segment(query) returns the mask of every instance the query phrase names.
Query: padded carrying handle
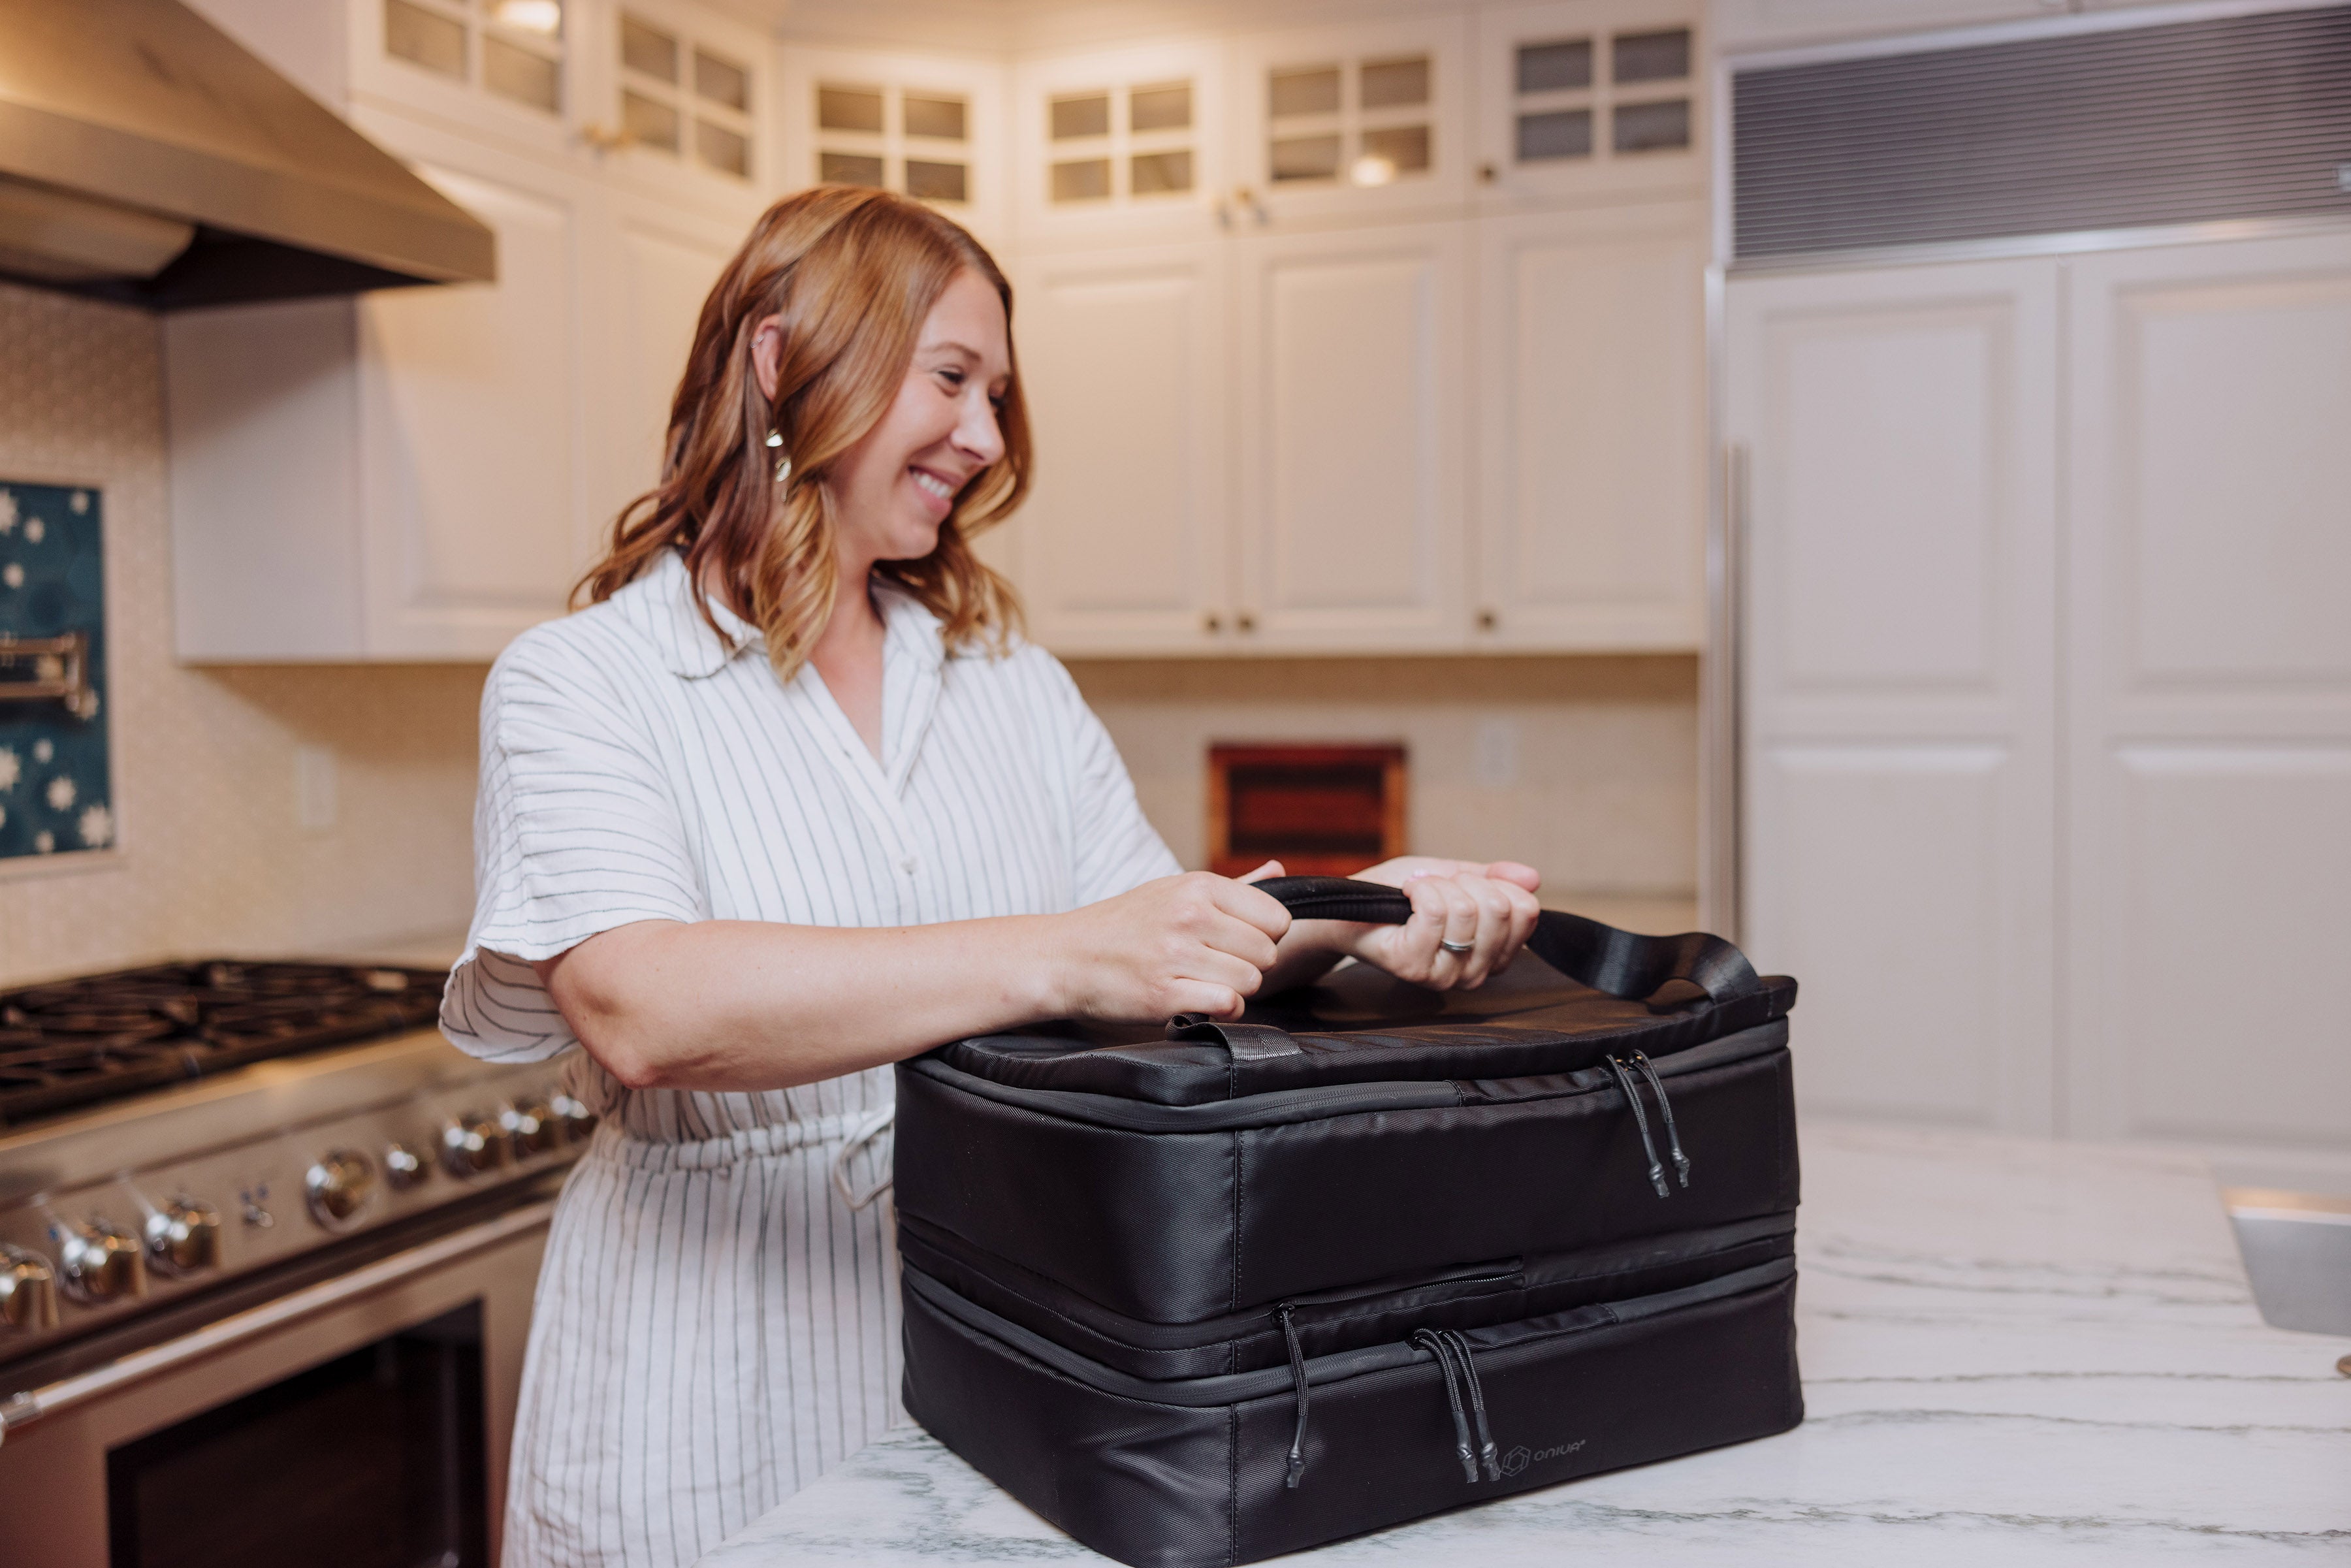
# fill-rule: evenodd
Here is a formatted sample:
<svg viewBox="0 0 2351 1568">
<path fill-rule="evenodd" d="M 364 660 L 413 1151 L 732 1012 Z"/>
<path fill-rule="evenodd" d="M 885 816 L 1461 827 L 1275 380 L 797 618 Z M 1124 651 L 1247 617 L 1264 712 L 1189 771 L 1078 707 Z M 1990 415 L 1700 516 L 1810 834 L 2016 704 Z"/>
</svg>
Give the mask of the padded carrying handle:
<svg viewBox="0 0 2351 1568">
<path fill-rule="evenodd" d="M 1717 936 L 1698 932 L 1668 936 L 1638 936 L 1576 915 L 1545 910 L 1527 942 L 1529 951 L 1573 980 L 1622 999 L 1646 999 L 1673 979 L 1689 980 L 1718 1005 L 1761 991 L 1761 982 L 1750 964 L 1733 945 Z M 1251 884 L 1277 898 L 1295 917 L 1333 919 L 1378 924 L 1405 924 L 1414 912 L 1408 896 L 1395 888 L 1345 878 L 1297 876 L 1270 879 Z"/>
</svg>

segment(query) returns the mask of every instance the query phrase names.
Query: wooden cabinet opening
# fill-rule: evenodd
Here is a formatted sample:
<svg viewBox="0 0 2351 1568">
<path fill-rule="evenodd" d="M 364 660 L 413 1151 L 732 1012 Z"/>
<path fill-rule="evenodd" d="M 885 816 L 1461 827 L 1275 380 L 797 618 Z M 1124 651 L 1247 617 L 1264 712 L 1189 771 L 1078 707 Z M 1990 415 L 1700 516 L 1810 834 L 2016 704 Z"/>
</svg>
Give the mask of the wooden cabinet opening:
<svg viewBox="0 0 2351 1568">
<path fill-rule="evenodd" d="M 1210 870 L 1224 875 L 1241 875 L 1270 860 L 1279 860 L 1290 874 L 1345 874 L 1405 852 L 1406 753 L 1401 744 L 1371 745 L 1215 745 L 1209 751 L 1208 828 Z"/>
</svg>

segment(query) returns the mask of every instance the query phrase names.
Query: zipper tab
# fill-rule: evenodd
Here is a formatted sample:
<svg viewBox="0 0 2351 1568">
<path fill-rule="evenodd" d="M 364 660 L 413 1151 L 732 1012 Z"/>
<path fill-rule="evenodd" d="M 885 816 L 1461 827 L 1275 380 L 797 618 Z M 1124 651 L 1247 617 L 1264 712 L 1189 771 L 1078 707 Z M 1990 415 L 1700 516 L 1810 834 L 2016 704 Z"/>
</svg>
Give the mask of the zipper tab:
<svg viewBox="0 0 2351 1568">
<path fill-rule="evenodd" d="M 1429 1352 L 1443 1375 L 1456 1433 L 1456 1453 L 1468 1483 L 1474 1485 L 1479 1480 L 1479 1471 L 1450 1346 L 1437 1331 L 1424 1328 L 1415 1331 L 1408 1343 Z"/>
<path fill-rule="evenodd" d="M 1489 1427 L 1481 1385 L 1476 1372 L 1471 1348 L 1462 1333 L 1453 1330 L 1438 1331 L 1453 1348 L 1468 1386 L 1479 1444 L 1479 1456 L 1489 1481 L 1499 1481 L 1500 1475 L 1496 1446 Z"/>
<path fill-rule="evenodd" d="M 1670 1157 L 1674 1163 L 1680 1186 L 1688 1188 L 1690 1162 L 1682 1150 L 1669 1102 L 1655 1066 L 1643 1051 L 1635 1051 L 1632 1059 L 1647 1078 L 1656 1095 L 1668 1140 Z"/>
<path fill-rule="evenodd" d="M 1293 1322 L 1293 1304 L 1286 1301 L 1279 1305 L 1277 1312 L 1285 1340 L 1293 1378 L 1296 1412 L 1296 1419 L 1292 1442 L 1287 1457 L 1285 1488 L 1294 1490 L 1299 1486 L 1304 1466 L 1303 1444 L 1307 1432 L 1309 1407 L 1309 1384 L 1301 1348 Z"/>
<path fill-rule="evenodd" d="M 1617 1079 L 1631 1108 L 1648 1164 L 1648 1178 L 1657 1197 L 1663 1198 L 1669 1197 L 1671 1190 L 1667 1182 L 1649 1129 L 1646 1113 L 1641 1104 L 1635 1085 L 1625 1063 L 1612 1054 L 1605 1059 Z"/>
</svg>

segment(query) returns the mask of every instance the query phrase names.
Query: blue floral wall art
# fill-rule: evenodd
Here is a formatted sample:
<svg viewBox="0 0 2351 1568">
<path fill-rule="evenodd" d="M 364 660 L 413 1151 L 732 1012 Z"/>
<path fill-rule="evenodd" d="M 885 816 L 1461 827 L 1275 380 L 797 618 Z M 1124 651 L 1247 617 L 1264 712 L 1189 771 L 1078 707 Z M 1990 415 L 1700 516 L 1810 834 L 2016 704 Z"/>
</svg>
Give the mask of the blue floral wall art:
<svg viewBox="0 0 2351 1568">
<path fill-rule="evenodd" d="M 111 847 L 116 837 L 108 725 L 100 492 L 95 488 L 0 481 L 0 861 L 89 853 Z"/>
</svg>

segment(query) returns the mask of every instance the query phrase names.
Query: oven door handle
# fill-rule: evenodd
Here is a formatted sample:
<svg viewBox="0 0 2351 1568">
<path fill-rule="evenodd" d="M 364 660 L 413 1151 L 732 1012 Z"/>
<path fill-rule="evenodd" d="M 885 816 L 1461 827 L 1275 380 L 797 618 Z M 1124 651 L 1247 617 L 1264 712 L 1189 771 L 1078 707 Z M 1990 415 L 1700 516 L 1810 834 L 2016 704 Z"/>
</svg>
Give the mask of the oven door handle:
<svg viewBox="0 0 2351 1568">
<path fill-rule="evenodd" d="M 0 1400 L 0 1440 L 37 1420 L 104 1396 L 135 1381 L 170 1372 L 247 1342 L 289 1323 L 386 1289 L 548 1224 L 556 1202 L 548 1197 L 226 1318 L 81 1374 Z"/>
</svg>

